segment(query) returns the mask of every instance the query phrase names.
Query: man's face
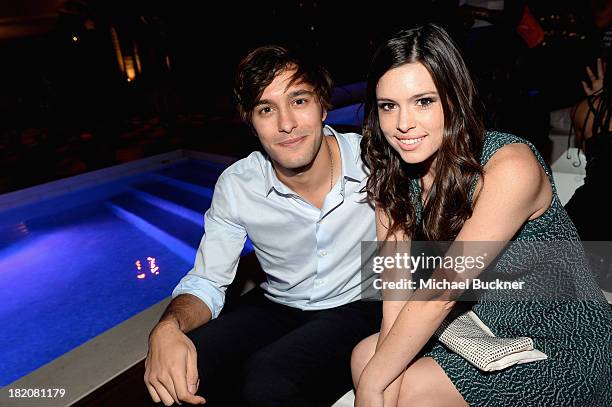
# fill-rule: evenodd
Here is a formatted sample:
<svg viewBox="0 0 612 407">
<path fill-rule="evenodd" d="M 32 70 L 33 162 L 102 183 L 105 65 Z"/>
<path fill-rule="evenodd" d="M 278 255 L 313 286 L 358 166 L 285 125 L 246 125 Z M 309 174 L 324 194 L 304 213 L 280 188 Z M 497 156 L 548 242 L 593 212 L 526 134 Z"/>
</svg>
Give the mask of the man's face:
<svg viewBox="0 0 612 407">
<path fill-rule="evenodd" d="M 264 90 L 260 99 L 254 108 L 252 114 L 252 124 L 263 147 L 277 167 L 298 172 L 302 171 L 313 162 L 320 148 L 323 136 L 322 123 L 326 117 L 327 113 L 322 107 L 317 96 L 313 91 L 313 86 L 299 81 L 287 87 L 293 75 L 296 70 L 286 70 L 279 73 L 274 79 Z"/>
</svg>

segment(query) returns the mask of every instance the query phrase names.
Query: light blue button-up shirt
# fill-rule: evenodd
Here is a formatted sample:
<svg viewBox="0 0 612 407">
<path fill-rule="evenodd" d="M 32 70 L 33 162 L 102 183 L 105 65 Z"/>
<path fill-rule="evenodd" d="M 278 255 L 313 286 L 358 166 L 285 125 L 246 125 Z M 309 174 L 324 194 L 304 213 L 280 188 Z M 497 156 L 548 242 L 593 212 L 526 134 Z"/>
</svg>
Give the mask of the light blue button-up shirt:
<svg viewBox="0 0 612 407">
<path fill-rule="evenodd" d="M 194 267 L 181 280 L 173 292 L 172 297 L 187 293 L 197 296 L 209 307 L 215 319 L 224 305 L 226 288 L 234 279 L 239 259 L 248 234 L 252 242 L 257 257 L 268 278 L 261 285 L 266 297 L 275 302 L 305 310 L 317 310 L 335 307 L 361 299 L 361 241 L 376 241 L 374 210 L 365 201 L 365 194 L 359 191 L 365 186 L 367 174 L 360 158 L 360 135 L 352 133 L 342 134 L 325 125 L 324 133 L 336 137 L 340 149 L 342 168 L 341 177 L 326 197 L 321 210 L 308 202 L 278 180 L 270 160 L 260 152 L 255 152 L 233 164 L 222 173 L 216 184 L 211 206 L 205 214 L 205 232 L 197 252 Z"/>
</svg>

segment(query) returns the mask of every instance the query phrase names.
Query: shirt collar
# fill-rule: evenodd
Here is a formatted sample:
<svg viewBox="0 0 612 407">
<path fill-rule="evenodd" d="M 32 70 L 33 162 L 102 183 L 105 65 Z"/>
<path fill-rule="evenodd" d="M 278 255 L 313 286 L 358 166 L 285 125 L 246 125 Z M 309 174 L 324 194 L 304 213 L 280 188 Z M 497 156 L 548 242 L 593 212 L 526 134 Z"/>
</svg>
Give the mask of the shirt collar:
<svg viewBox="0 0 612 407">
<path fill-rule="evenodd" d="M 336 138 L 340 151 L 342 166 L 342 191 L 344 191 L 344 185 L 347 180 L 359 182 L 365 176 L 359 166 L 361 162 L 360 157 L 356 157 L 353 152 L 349 141 L 339 133 L 326 124 L 323 129 L 323 135 L 332 135 Z M 278 179 L 272 165 L 270 158 L 266 155 L 266 162 L 264 171 L 265 183 L 265 194 L 267 197 L 274 188 L 280 195 L 288 196 L 295 195 L 295 193 Z"/>
</svg>

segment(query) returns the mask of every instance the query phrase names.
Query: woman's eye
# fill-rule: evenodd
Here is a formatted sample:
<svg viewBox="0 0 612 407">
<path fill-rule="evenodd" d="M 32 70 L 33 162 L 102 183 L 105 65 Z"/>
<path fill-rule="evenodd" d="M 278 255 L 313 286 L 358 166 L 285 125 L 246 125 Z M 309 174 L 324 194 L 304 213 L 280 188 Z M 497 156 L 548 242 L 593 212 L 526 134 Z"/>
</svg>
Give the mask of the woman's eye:
<svg viewBox="0 0 612 407">
<path fill-rule="evenodd" d="M 303 98 L 299 98 L 301 99 L 297 99 L 293 102 L 297 105 L 302 105 L 306 103 L 307 101 L 307 99 Z"/>
<path fill-rule="evenodd" d="M 432 98 L 422 98 L 415 101 L 417 102 L 417 106 L 423 107 L 427 107 L 434 103 L 434 99 Z"/>
<path fill-rule="evenodd" d="M 259 114 L 263 114 L 264 115 L 270 113 L 272 111 L 271 107 L 267 106 L 265 107 L 264 107 L 259 110 Z"/>
<path fill-rule="evenodd" d="M 387 111 L 389 111 L 395 108 L 395 104 L 391 103 L 380 103 L 378 106 L 380 110 Z"/>
</svg>

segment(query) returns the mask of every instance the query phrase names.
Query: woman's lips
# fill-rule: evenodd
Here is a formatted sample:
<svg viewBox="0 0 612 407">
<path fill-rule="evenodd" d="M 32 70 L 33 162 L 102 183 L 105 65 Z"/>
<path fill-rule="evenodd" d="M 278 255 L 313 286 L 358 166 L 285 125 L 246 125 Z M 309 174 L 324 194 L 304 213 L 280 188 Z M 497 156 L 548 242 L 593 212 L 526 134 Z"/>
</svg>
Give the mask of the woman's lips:
<svg viewBox="0 0 612 407">
<path fill-rule="evenodd" d="M 398 139 L 398 144 L 401 149 L 405 151 L 412 151 L 419 147 L 425 137 L 427 137 L 428 136 L 424 135 L 419 137 L 403 138 L 401 139 L 396 137 L 397 141 Z"/>
</svg>

